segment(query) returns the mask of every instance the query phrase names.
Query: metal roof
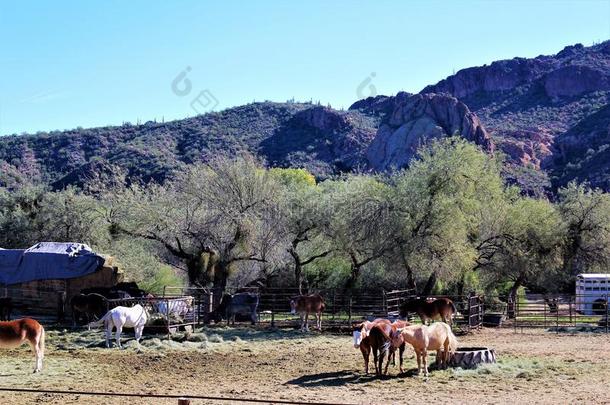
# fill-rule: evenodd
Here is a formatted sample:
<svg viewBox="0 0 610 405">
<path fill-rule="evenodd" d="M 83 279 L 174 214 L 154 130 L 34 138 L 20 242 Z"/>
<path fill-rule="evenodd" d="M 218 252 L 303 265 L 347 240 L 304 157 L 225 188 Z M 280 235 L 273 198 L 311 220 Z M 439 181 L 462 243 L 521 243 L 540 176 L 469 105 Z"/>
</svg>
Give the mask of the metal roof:
<svg viewBox="0 0 610 405">
<path fill-rule="evenodd" d="M 578 274 L 577 277 L 585 279 L 593 279 L 610 278 L 610 274 L 606 273 L 580 273 L 582 274 Z"/>
</svg>

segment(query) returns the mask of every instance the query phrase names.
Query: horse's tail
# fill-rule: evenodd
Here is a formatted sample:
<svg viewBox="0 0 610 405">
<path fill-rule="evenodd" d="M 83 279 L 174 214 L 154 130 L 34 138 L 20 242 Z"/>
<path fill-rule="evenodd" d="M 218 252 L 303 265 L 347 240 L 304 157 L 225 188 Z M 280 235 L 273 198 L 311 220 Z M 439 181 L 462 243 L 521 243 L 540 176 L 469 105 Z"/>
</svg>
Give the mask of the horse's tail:
<svg viewBox="0 0 610 405">
<path fill-rule="evenodd" d="M 452 354 L 456 352 L 458 347 L 457 337 L 453 334 L 451 327 L 447 324 L 447 328 L 449 343 L 449 353 Z"/>
<path fill-rule="evenodd" d="M 103 317 L 96 321 L 91 322 L 87 325 L 89 329 L 92 327 L 96 327 L 101 326 L 107 321 L 110 316 L 111 311 L 108 311 Z"/>
<path fill-rule="evenodd" d="M 370 330 L 368 335 L 373 338 L 376 338 L 380 340 L 383 338 L 384 342 L 380 348 L 381 352 L 384 353 L 388 351 L 392 342 L 391 339 L 384 330 L 377 326 L 373 326 Z"/>
</svg>

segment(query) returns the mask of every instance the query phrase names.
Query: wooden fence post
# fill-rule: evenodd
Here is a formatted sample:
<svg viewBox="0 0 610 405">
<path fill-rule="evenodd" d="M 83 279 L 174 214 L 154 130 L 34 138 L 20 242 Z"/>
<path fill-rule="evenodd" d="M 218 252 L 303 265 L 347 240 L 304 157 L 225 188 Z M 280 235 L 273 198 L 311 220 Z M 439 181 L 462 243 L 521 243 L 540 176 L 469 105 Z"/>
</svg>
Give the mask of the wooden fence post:
<svg viewBox="0 0 610 405">
<path fill-rule="evenodd" d="M 606 333 L 608 333 L 608 312 L 609 314 L 608 309 L 608 294 L 606 294 Z"/>
<path fill-rule="evenodd" d="M 66 296 L 66 292 L 61 290 L 58 294 L 58 322 L 63 322 L 65 319 L 65 312 Z"/>
<path fill-rule="evenodd" d="M 350 293 L 348 304 L 348 324 L 351 325 L 352 313 L 352 297 Z"/>
</svg>

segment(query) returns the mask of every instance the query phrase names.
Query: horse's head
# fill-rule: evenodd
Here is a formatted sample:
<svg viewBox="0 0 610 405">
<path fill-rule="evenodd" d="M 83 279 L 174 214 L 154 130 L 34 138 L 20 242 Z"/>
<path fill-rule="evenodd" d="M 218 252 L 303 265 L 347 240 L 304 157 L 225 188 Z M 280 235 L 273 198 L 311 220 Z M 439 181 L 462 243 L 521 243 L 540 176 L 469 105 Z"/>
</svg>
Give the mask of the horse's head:
<svg viewBox="0 0 610 405">
<path fill-rule="evenodd" d="M 291 314 L 296 314 L 297 310 L 297 301 L 298 297 L 297 297 L 290 299 Z"/>
<path fill-rule="evenodd" d="M 353 326 L 353 340 L 354 348 L 358 349 L 359 348 L 362 341 L 366 336 L 366 332 L 364 323 L 361 323 Z"/>
</svg>

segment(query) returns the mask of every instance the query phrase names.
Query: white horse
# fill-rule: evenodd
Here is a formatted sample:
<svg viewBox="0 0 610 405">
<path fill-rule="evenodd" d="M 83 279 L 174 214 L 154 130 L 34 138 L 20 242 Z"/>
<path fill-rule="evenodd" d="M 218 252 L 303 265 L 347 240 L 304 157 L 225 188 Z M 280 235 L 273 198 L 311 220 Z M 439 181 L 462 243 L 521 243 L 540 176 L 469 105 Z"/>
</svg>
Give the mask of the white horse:
<svg viewBox="0 0 610 405">
<path fill-rule="evenodd" d="M 119 306 L 110 310 L 98 321 L 90 323 L 89 326 L 98 326 L 105 325 L 106 339 L 106 347 L 110 349 L 110 341 L 113 328 L 116 328 L 116 341 L 118 348 L 122 348 L 121 343 L 121 335 L 123 327 L 132 327 L 135 331 L 135 338 L 138 345 L 141 338 L 144 327 L 146 324 L 148 319 L 148 315 L 144 308 L 139 304 L 132 307 L 127 307 Z"/>
</svg>

